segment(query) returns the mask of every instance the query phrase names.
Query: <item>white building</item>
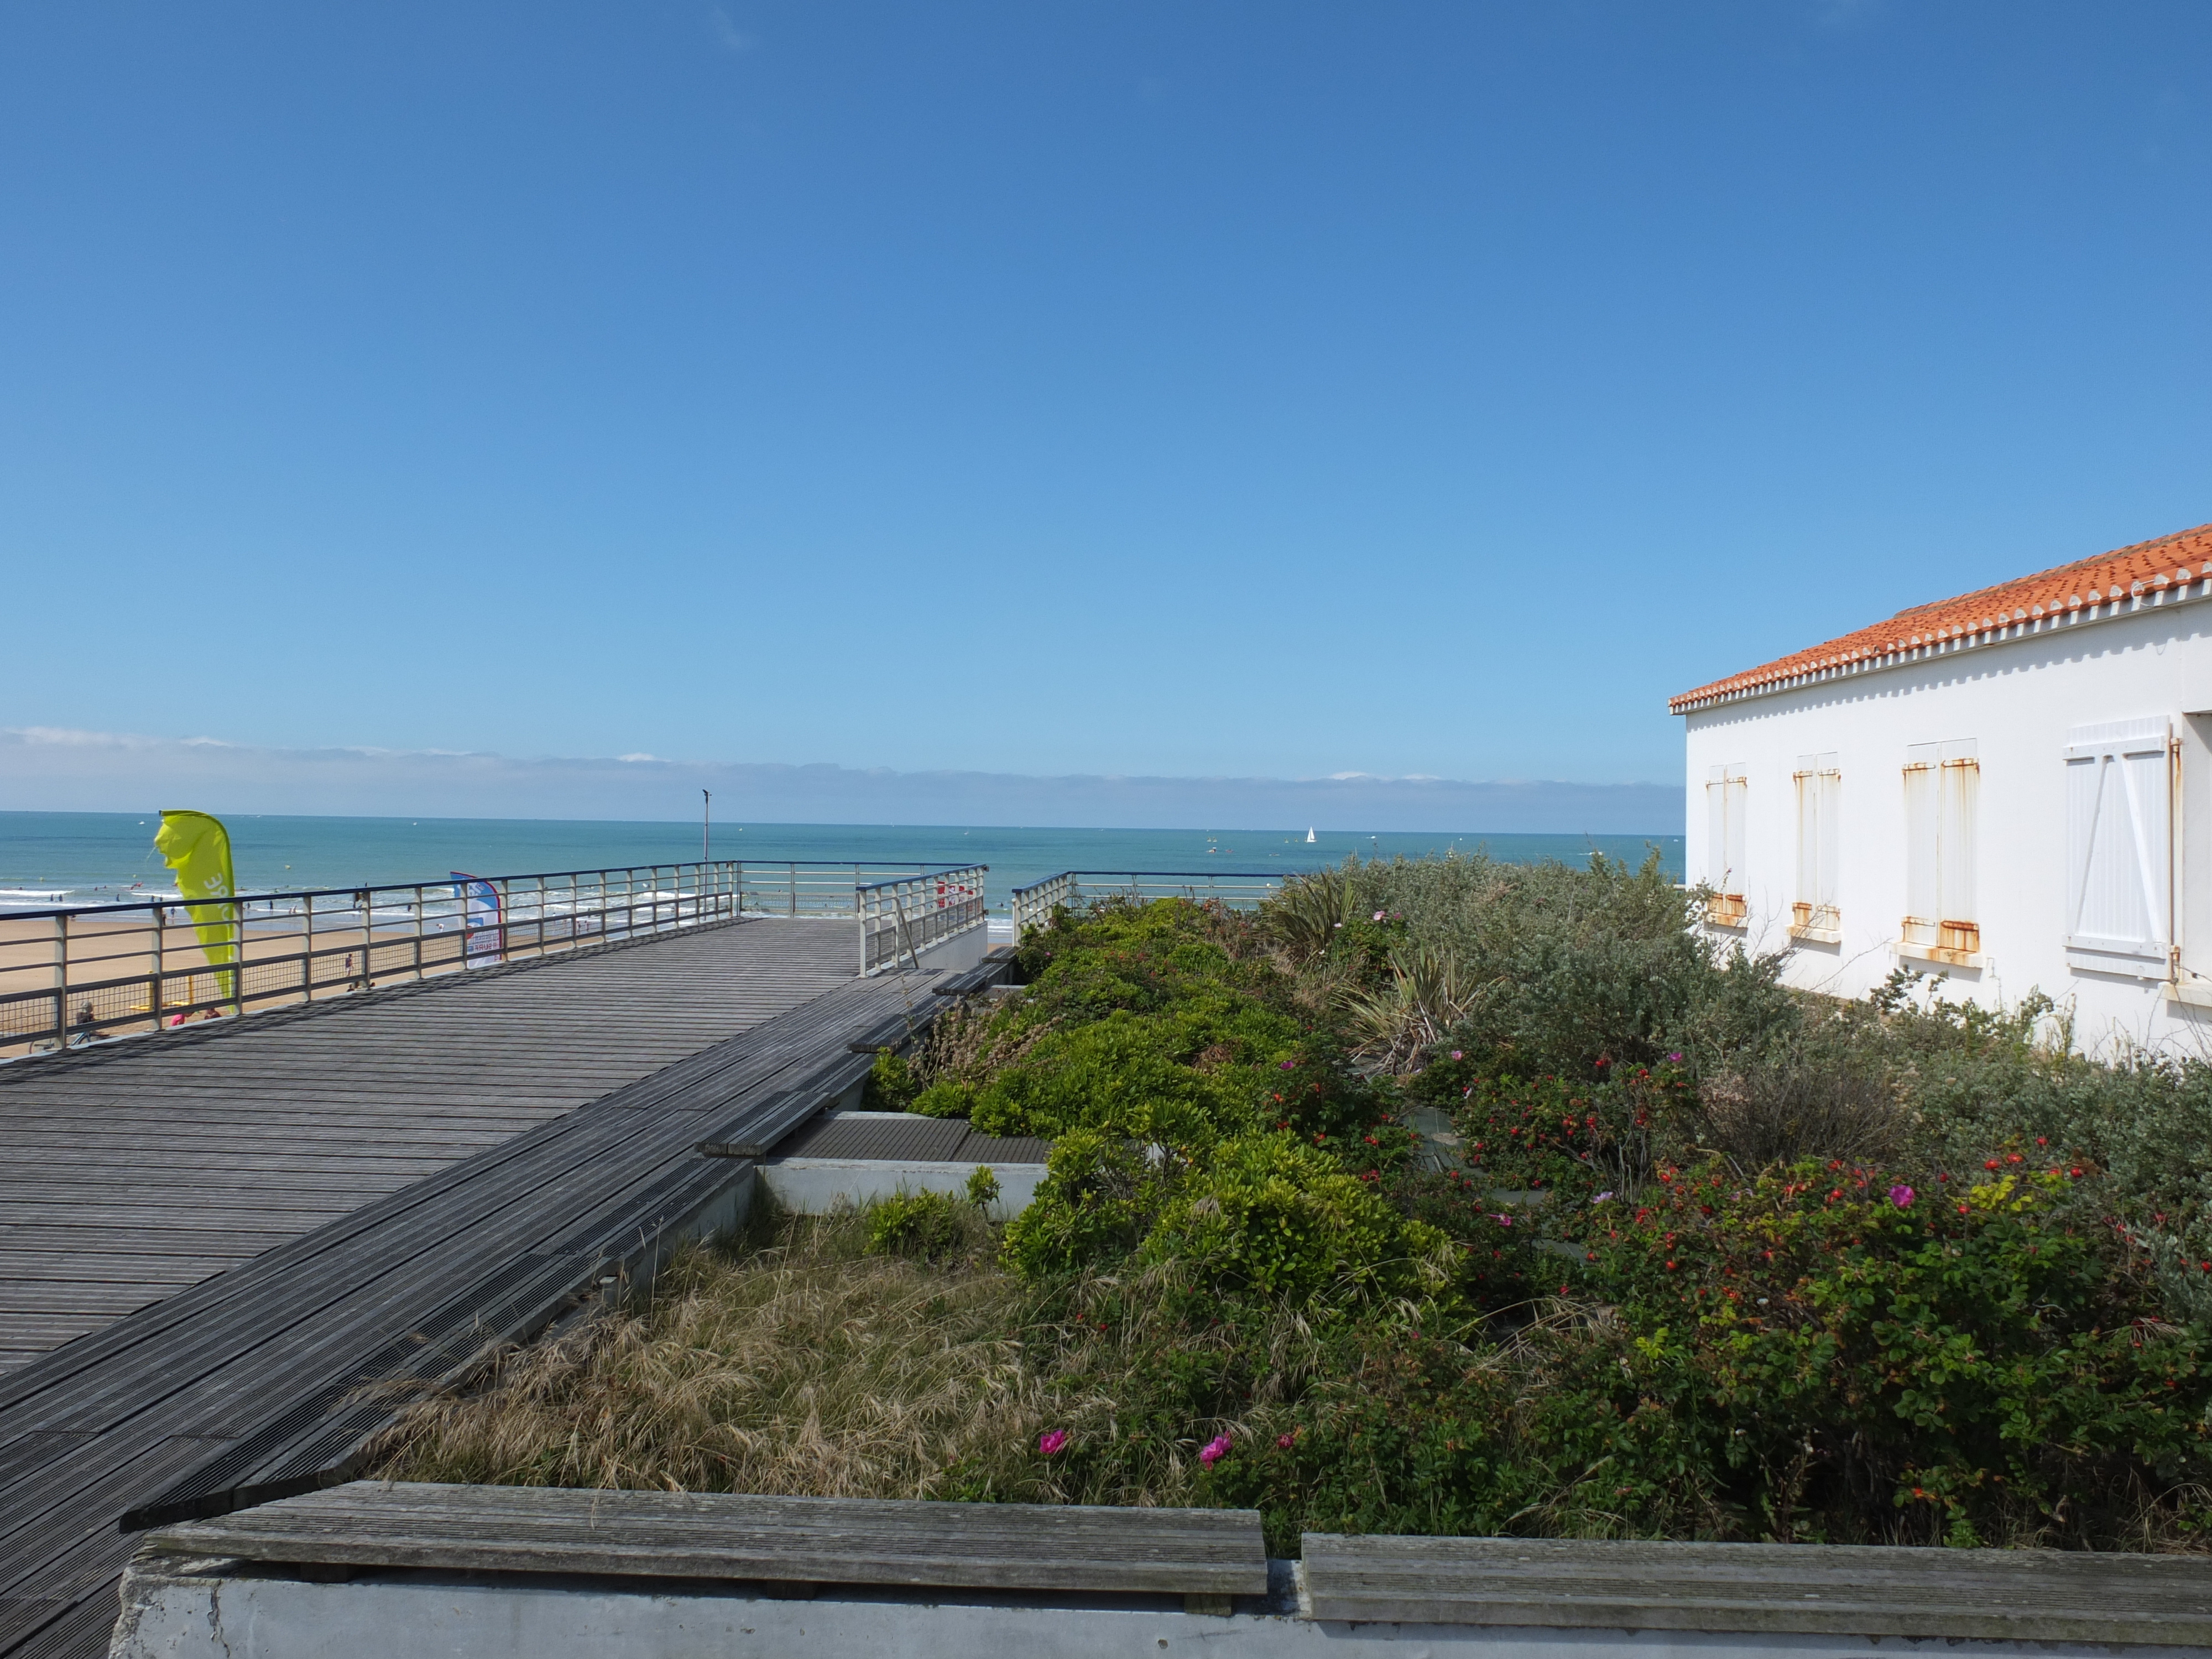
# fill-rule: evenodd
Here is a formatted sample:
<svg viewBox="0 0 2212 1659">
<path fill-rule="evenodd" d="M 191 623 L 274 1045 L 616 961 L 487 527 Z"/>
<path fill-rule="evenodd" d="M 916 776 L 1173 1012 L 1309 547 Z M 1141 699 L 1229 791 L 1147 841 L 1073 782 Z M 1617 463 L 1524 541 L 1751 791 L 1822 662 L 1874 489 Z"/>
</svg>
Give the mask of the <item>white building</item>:
<svg viewBox="0 0 2212 1659">
<path fill-rule="evenodd" d="M 2093 1049 L 2118 1037 L 2212 1054 L 2212 525 L 1935 604 L 1674 697 L 1670 707 L 1686 717 L 1688 774 L 1687 878 L 1714 889 L 1705 926 L 1755 951 L 1787 950 L 1789 983 L 1845 996 L 1862 996 L 1901 964 L 1942 977 L 1945 997 L 2009 1006 L 2036 988 L 2075 1010 L 2077 1042 Z"/>
</svg>

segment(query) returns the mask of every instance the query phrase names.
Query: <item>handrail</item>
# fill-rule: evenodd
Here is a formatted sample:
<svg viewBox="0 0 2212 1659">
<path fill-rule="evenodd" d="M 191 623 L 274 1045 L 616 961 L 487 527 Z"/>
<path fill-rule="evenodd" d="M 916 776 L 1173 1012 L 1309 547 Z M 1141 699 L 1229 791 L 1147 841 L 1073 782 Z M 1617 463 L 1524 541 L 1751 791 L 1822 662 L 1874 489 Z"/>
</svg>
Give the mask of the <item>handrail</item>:
<svg viewBox="0 0 2212 1659">
<path fill-rule="evenodd" d="M 1010 902 L 1017 940 L 1031 930 L 1047 926 L 1056 905 L 1072 908 L 1085 901 L 1085 881 L 1087 877 L 1101 897 L 1124 894 L 1138 899 L 1181 896 L 1197 902 L 1216 902 L 1233 908 L 1250 908 L 1281 888 L 1285 880 L 1306 872 L 1296 871 L 1070 871 L 1060 872 L 1011 891 Z"/>
<path fill-rule="evenodd" d="M 252 1009 L 317 1000 L 389 983 L 746 918 L 820 919 L 860 922 L 864 972 L 888 964 L 867 962 L 872 896 L 884 888 L 973 869 L 977 925 L 981 925 L 981 866 L 869 860 L 725 860 L 483 878 L 472 899 L 456 880 L 251 892 L 217 901 L 190 901 L 169 893 L 128 902 L 0 911 L 0 1060 Z M 933 923 L 933 939 L 961 930 Z M 920 890 L 904 898 L 908 911 L 920 908 Z"/>
<path fill-rule="evenodd" d="M 987 925 L 984 877 L 989 866 L 978 864 L 924 871 L 914 876 L 857 885 L 854 896 L 860 922 L 860 968 L 863 977 L 907 963 L 918 967 L 921 952 Z"/>
<path fill-rule="evenodd" d="M 911 870 L 918 872 L 957 866 L 916 860 L 740 859 L 712 860 L 713 865 L 743 869 L 751 866 L 761 869 Z M 104 903 L 66 904 L 38 908 L 0 907 L 0 921 L 47 919 L 64 914 L 76 918 L 104 912 L 138 909 L 161 903 L 173 908 L 189 901 L 179 896 L 154 895 L 144 898 Z M 353 896 L 366 889 L 377 891 L 447 885 L 442 882 L 362 884 L 321 889 L 241 890 L 233 902 Z M 503 883 L 568 881 L 623 870 L 672 870 L 693 868 L 699 860 L 656 865 L 517 873 L 490 878 Z"/>
</svg>

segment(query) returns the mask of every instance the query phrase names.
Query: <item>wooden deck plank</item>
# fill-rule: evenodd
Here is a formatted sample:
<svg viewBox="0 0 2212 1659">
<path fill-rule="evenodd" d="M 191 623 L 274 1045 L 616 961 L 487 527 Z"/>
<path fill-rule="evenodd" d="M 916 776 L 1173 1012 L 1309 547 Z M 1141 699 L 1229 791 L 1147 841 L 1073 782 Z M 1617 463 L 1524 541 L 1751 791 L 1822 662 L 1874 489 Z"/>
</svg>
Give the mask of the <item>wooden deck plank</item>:
<svg viewBox="0 0 2212 1659">
<path fill-rule="evenodd" d="M 149 1541 L 168 1552 L 266 1561 L 479 1571 L 546 1571 L 988 1589 L 1226 1595 L 1266 1594 L 1267 1567 L 1257 1511 L 997 1504 L 358 1482 L 157 1532 Z"/>
<path fill-rule="evenodd" d="M 650 941 L 621 950 L 355 996 L 0 1068 L 0 1213 L 9 1222 L 161 1227 L 227 1220 L 252 1227 L 251 1212 L 270 1207 L 301 1231 L 704 1048 L 851 978 L 849 933 L 806 924 L 749 924 Z M 52 1324 L 27 1327 L 0 1306 L 0 1353 L 36 1352 L 56 1334 Z M 235 1265 L 267 1245 L 258 1226 L 222 1265 Z M 167 1275 L 147 1285 L 149 1301 L 174 1287 Z"/>
<path fill-rule="evenodd" d="M 1305 1612 L 1316 1620 L 1441 1624 L 1894 1636 L 1924 1638 L 2212 1644 L 2212 1561 L 2202 1557 L 2049 1551 L 1498 1538 L 1376 1537 L 1305 1534 L 1303 1542 Z"/>
<path fill-rule="evenodd" d="M 501 1285 L 532 1279 L 560 1292 L 700 1189 L 702 1115 L 775 1091 L 912 993 L 890 981 L 854 981 L 843 931 L 752 922 L 587 960 L 560 958 L 474 986 L 457 976 L 398 999 L 377 994 L 59 1060 L 27 1077 L 0 1072 L 0 1148 L 40 1166 L 39 1181 L 0 1176 L 0 1268 L 30 1290 L 0 1302 L 0 1597 L 43 1607 L 112 1576 L 130 1552 L 114 1522 L 223 1448 L 316 1458 L 321 1417 L 349 1432 L 345 1380 L 380 1352 L 404 1352 L 419 1322 L 465 1317 L 428 1348 L 464 1354 L 473 1340 L 467 1310 L 514 1304 Z M 377 1058 L 461 1041 L 560 1054 L 526 1070 L 566 1082 L 553 1107 L 482 1109 L 500 1068 L 477 1065 L 459 1085 L 434 1063 L 414 1067 L 437 1086 L 375 1087 Z M 532 976 L 566 992 L 560 1020 L 501 1023 Z M 239 1134 L 258 1111 L 310 1121 L 298 1134 Z M 441 1126 L 429 1146 L 386 1147 L 410 1121 Z M 624 996 L 656 998 L 663 1015 L 624 1025 Z M 301 1042 L 318 1024 L 357 1027 L 343 1044 Z M 235 1140 L 174 1133 L 179 1109 Z M 62 1139 L 72 1113 L 119 1133 Z M 449 1104 L 479 1119 L 466 1133 L 453 1133 Z M 135 1135 L 116 1110 L 167 1130 Z M 208 1088 L 174 1089 L 182 1071 L 204 1074 Z M 149 1293 L 161 1298 L 117 1318 L 112 1310 Z M 663 956 L 682 972 L 655 975 L 646 957 Z M 305 1083 L 319 1096 L 309 1113 L 294 1097 Z M 696 1018 L 665 1016 L 688 994 Z M 453 1013 L 465 989 L 482 1006 Z M 305 1438 L 285 1426 L 304 1409 Z M 587 966 L 602 982 L 575 990 Z"/>
</svg>

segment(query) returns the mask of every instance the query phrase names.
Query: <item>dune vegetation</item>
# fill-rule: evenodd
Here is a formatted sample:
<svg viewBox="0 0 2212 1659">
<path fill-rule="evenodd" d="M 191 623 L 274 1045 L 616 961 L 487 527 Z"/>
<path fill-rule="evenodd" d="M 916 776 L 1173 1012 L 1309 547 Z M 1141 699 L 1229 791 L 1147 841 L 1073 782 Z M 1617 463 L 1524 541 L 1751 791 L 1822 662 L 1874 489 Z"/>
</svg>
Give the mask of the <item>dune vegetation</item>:
<svg viewBox="0 0 2212 1659">
<path fill-rule="evenodd" d="M 1523 867 L 1461 858 L 1352 865 L 1297 881 L 1255 915 L 1170 900 L 1063 915 L 1022 945 L 1023 990 L 941 1018 L 921 1053 L 878 1066 L 879 1102 L 1054 1142 L 1049 1172 L 1031 1206 L 1001 1228 L 974 1202 L 921 1199 L 815 1222 L 764 1215 L 750 1240 L 683 1258 L 647 1302 L 495 1359 L 466 1389 L 416 1403 L 387 1442 L 386 1472 L 410 1478 L 1025 1501 L 1256 1506 L 1279 1553 L 1304 1529 L 2152 1548 L 2197 1548 L 2212 1510 L 2212 1389 L 2203 1353 L 2212 1309 L 2212 1068 L 2190 1058 L 2073 1053 L 2062 1012 L 2039 1000 L 1999 1014 L 1945 1004 L 1908 975 L 1857 1005 L 1784 991 L 1775 964 L 1717 948 L 1687 925 L 1698 902 L 1649 864 Z"/>
</svg>

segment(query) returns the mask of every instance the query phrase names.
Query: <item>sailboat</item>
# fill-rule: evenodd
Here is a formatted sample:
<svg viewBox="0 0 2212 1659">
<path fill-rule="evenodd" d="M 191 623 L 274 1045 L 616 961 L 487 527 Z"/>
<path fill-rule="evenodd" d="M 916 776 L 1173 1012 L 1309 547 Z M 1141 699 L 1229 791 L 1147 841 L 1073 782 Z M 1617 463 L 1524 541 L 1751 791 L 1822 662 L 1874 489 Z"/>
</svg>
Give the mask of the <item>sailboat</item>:
<svg viewBox="0 0 2212 1659">
<path fill-rule="evenodd" d="M 1310 825 L 1305 840 L 1307 844 L 1315 844 L 1316 838 L 1314 829 Z"/>
</svg>

